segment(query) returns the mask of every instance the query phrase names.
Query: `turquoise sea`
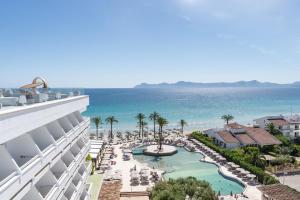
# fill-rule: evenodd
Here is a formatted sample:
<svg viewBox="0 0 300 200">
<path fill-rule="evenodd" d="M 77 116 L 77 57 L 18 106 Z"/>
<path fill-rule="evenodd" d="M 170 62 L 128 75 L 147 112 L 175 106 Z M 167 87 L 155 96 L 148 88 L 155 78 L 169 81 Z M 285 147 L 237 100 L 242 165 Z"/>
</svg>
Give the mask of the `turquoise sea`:
<svg viewBox="0 0 300 200">
<path fill-rule="evenodd" d="M 114 115 L 119 121 L 114 127 L 118 130 L 136 129 L 136 121 L 134 117 L 137 113 L 141 112 L 147 115 L 155 110 L 169 120 L 169 127 L 177 127 L 179 119 L 185 119 L 189 125 L 186 129 L 193 130 L 202 130 L 206 128 L 219 127 L 223 125 L 223 121 L 219 118 L 224 114 L 230 113 L 235 117 L 235 121 L 245 124 L 252 123 L 253 119 L 267 115 L 272 115 L 296 113 L 300 113 L 300 88 L 200 88 L 178 89 L 138 89 L 132 88 L 130 89 L 85 89 L 85 94 L 90 95 L 90 106 L 84 115 L 91 116 L 101 116 L 103 119 L 110 115 Z M 105 123 L 102 128 L 105 132 L 109 127 Z M 149 122 L 150 129 L 152 123 Z"/>
</svg>

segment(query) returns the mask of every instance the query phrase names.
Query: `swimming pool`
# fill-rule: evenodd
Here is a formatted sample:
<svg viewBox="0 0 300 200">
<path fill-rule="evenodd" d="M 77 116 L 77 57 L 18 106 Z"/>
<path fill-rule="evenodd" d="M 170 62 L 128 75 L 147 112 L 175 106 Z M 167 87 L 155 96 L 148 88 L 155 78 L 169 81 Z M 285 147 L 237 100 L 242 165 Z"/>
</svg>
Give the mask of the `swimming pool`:
<svg viewBox="0 0 300 200">
<path fill-rule="evenodd" d="M 218 168 L 216 165 L 199 161 L 204 156 L 199 153 L 189 152 L 182 148 L 178 148 L 178 153 L 174 155 L 170 156 L 162 157 L 158 157 L 142 155 L 134 155 L 134 158 L 140 162 L 149 164 L 149 166 L 161 169 L 165 171 L 164 178 L 166 179 L 192 176 L 200 180 L 204 180 L 208 181 L 216 192 L 220 191 L 221 195 L 227 195 L 231 193 L 236 194 L 243 192 L 244 188 L 241 184 L 235 181 L 227 179 L 218 173 Z"/>
</svg>

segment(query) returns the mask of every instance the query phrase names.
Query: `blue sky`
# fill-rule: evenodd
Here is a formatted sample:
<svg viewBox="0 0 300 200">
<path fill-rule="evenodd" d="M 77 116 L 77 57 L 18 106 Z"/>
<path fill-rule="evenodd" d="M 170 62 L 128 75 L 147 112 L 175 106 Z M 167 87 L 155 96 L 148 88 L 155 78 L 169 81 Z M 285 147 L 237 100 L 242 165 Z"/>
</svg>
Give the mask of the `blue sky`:
<svg viewBox="0 0 300 200">
<path fill-rule="evenodd" d="M 31 81 L 36 76 L 41 76 L 47 79 L 51 87 L 131 87 L 142 82 L 156 83 L 163 82 L 189 81 L 206 82 L 248 80 L 256 79 L 262 81 L 269 81 L 285 83 L 299 80 L 300 60 L 300 0 L 294 0 L 144 0 L 36 0 L 12 1 L 0 1 L 0 87 L 17 87 Z"/>
</svg>

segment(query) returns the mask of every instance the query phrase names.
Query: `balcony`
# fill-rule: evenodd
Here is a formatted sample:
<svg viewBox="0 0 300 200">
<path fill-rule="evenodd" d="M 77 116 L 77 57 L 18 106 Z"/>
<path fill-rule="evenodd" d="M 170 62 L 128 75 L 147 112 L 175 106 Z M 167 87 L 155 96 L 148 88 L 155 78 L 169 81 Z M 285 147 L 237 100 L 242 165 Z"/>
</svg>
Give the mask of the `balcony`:
<svg viewBox="0 0 300 200">
<path fill-rule="evenodd" d="M 75 127 L 80 123 L 77 119 L 73 114 L 74 113 L 72 113 L 68 115 L 67 118 L 72 125 L 74 127 Z"/>
<path fill-rule="evenodd" d="M 75 160 L 79 160 L 78 159 L 81 149 L 77 146 L 76 142 L 70 149 L 71 152 L 75 159 Z"/>
<path fill-rule="evenodd" d="M 50 169 L 53 174 L 58 181 L 62 178 L 65 173 L 66 175 L 67 169 L 67 167 L 62 160 L 60 160 Z"/>
<path fill-rule="evenodd" d="M 53 150 L 55 142 L 54 138 L 51 135 L 46 127 L 41 127 L 29 132 L 28 134 L 30 135 L 35 143 L 43 154 L 45 155 L 47 151 L 49 151 L 51 148 L 51 146 Z"/>
<path fill-rule="evenodd" d="M 0 145 L 0 156 L 1 160 L 0 171 L 0 187 L 5 183 L 11 180 L 12 180 L 12 178 L 17 176 L 18 174 L 18 167 L 14 160 L 12 158 L 8 151 L 5 149 L 3 145 Z"/>
<path fill-rule="evenodd" d="M 35 143 L 28 133 L 18 137 L 4 144 L 4 145 L 8 151 L 19 167 L 23 170 L 32 163 L 39 158 L 40 154 L 40 151 Z"/>
<path fill-rule="evenodd" d="M 41 194 L 44 199 L 46 199 L 54 188 L 54 187 L 57 183 L 57 181 L 55 177 L 52 173 L 51 171 L 48 171 L 36 184 L 35 186 L 40 194 Z"/>
<path fill-rule="evenodd" d="M 52 122 L 44 126 L 48 129 L 49 132 L 57 143 L 64 138 L 65 133 L 60 125 L 57 121 L 53 121 L 55 122 Z"/>
<path fill-rule="evenodd" d="M 75 176 L 72 181 L 72 182 L 77 190 L 78 190 L 80 185 L 82 182 L 82 178 L 77 172 Z"/>
<path fill-rule="evenodd" d="M 79 123 L 83 122 L 84 120 L 84 119 L 80 113 L 81 112 L 77 111 L 73 113 Z"/>
<path fill-rule="evenodd" d="M 76 194 L 76 189 L 73 183 L 71 183 L 64 194 L 64 196 L 65 196 L 67 200 L 73 200 L 75 198 Z"/>
<path fill-rule="evenodd" d="M 43 197 L 40 193 L 35 186 L 34 186 L 21 200 L 43 200 Z"/>
<path fill-rule="evenodd" d="M 66 134 L 67 134 L 67 136 L 70 131 L 71 129 L 72 131 L 73 127 L 69 120 L 65 117 L 58 119 L 58 122 Z"/>
<path fill-rule="evenodd" d="M 70 151 L 68 151 L 63 155 L 62 159 L 65 165 L 69 168 L 72 163 L 73 161 L 74 163 L 74 157 Z"/>
<path fill-rule="evenodd" d="M 90 197 L 92 185 L 90 184 L 86 184 L 84 189 L 80 197 L 80 200 L 90 200 Z"/>
</svg>

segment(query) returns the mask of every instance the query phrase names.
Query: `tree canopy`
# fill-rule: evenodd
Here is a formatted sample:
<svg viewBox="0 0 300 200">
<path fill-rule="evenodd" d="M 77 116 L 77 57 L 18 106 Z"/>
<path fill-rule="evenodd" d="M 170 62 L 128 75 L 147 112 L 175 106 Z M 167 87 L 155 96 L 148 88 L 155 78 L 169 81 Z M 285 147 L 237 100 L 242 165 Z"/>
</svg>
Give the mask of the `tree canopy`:
<svg viewBox="0 0 300 200">
<path fill-rule="evenodd" d="M 192 200 L 196 199 L 207 200 L 217 200 L 217 196 L 213 190 L 212 189 L 208 182 L 204 181 L 197 180 L 196 178 L 192 177 L 187 177 L 189 178 L 170 179 L 167 181 L 162 181 L 157 183 L 154 187 L 151 192 L 150 199 L 153 200 Z"/>
</svg>

